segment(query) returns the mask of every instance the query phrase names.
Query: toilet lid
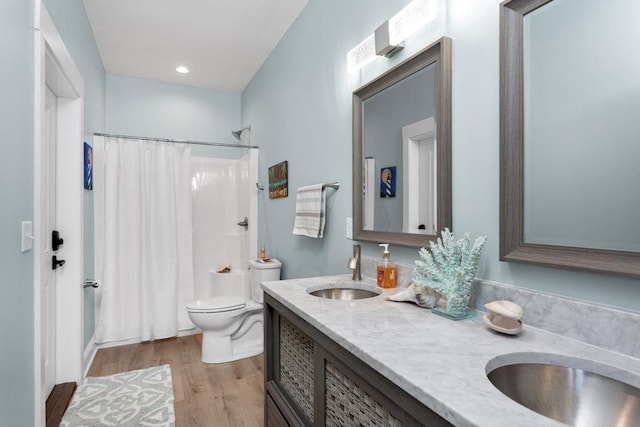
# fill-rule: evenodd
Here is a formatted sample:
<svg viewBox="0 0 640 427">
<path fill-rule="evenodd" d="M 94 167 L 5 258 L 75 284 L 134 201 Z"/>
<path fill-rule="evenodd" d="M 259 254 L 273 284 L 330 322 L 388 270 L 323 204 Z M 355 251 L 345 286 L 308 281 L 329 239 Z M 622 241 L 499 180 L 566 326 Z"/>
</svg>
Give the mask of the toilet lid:
<svg viewBox="0 0 640 427">
<path fill-rule="evenodd" d="M 218 296 L 204 299 L 198 299 L 187 304 L 187 310 L 194 312 L 220 312 L 234 310 L 244 308 L 246 304 L 245 300 L 239 296 Z"/>
</svg>

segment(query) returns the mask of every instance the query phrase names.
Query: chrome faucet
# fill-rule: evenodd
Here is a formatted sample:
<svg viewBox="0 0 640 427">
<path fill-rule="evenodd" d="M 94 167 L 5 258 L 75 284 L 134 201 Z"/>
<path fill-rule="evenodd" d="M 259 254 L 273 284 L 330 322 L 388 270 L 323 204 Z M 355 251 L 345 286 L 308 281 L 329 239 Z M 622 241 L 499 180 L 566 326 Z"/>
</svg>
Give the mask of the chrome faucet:
<svg viewBox="0 0 640 427">
<path fill-rule="evenodd" d="M 352 280 L 362 280 L 361 271 L 361 248 L 359 244 L 353 244 L 353 257 L 349 259 L 348 268 L 353 269 Z"/>
</svg>

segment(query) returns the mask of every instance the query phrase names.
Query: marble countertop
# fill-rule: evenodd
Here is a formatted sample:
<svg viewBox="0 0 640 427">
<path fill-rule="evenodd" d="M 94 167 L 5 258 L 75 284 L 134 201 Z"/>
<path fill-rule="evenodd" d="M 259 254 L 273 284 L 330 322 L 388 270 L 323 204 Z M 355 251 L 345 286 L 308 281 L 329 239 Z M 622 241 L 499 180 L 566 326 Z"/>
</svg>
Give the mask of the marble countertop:
<svg viewBox="0 0 640 427">
<path fill-rule="evenodd" d="M 486 373 L 497 367 L 517 362 L 563 362 L 626 382 L 640 388 L 640 360 L 623 355 L 524 325 L 520 335 L 513 337 L 489 330 L 484 324 L 481 313 L 476 317 L 459 321 L 446 319 L 414 304 L 387 301 L 384 297 L 402 289 L 386 289 L 376 297 L 352 301 L 330 300 L 312 296 L 307 293 L 308 288 L 319 289 L 330 283 L 352 283 L 349 275 L 342 275 L 268 282 L 262 284 L 266 292 L 320 331 L 338 343 L 428 407 L 456 426 L 561 426 L 564 425 L 527 409 L 505 396 L 488 381 Z M 375 280 L 365 278 L 358 287 L 375 287 Z"/>
</svg>

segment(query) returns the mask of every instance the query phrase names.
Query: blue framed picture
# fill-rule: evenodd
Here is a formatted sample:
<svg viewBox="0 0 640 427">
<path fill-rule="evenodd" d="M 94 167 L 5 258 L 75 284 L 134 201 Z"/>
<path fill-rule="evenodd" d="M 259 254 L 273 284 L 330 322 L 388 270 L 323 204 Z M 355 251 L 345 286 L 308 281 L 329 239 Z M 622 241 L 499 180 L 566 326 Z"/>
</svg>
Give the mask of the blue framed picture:
<svg viewBox="0 0 640 427">
<path fill-rule="evenodd" d="M 392 198 L 396 196 L 396 166 L 389 167 L 381 168 L 380 194 L 380 198 Z"/>
<path fill-rule="evenodd" d="M 85 142 L 84 145 L 84 189 L 92 190 L 92 186 L 93 182 L 92 177 L 92 171 L 93 161 L 92 148 L 89 144 Z"/>
</svg>

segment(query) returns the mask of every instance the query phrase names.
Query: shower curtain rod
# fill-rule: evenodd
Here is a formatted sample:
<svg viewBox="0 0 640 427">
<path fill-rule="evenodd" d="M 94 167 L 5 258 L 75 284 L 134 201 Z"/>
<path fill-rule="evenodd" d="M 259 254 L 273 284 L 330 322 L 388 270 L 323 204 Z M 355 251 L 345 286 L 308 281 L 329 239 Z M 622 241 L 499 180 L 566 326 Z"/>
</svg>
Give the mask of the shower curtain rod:
<svg viewBox="0 0 640 427">
<path fill-rule="evenodd" d="M 110 137 L 118 138 L 136 140 L 134 139 L 143 140 L 156 141 L 172 143 L 179 143 L 199 145 L 214 146 L 236 148 L 253 148 L 258 149 L 259 147 L 255 145 L 248 145 L 229 143 L 204 142 L 200 141 L 194 141 L 173 139 L 148 137 L 134 136 L 102 133 L 94 132 L 93 135 L 95 136 Z"/>
</svg>

